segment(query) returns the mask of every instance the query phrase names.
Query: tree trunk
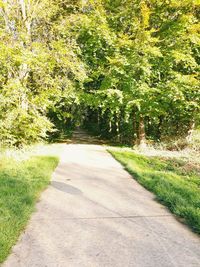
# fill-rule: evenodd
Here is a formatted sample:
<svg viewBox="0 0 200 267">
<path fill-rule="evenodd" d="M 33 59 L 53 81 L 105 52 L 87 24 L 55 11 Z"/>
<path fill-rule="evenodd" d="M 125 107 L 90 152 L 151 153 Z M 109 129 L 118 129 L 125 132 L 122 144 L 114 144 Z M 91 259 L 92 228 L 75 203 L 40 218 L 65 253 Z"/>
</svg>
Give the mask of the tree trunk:
<svg viewBox="0 0 200 267">
<path fill-rule="evenodd" d="M 117 138 L 117 142 L 120 142 L 120 135 L 119 122 L 119 115 L 117 112 L 115 115 L 115 122 L 116 130 Z"/>
<path fill-rule="evenodd" d="M 21 13 L 23 24 L 26 30 L 26 40 L 20 43 L 25 48 L 31 41 L 31 18 L 29 12 L 30 14 L 30 0 L 27 1 L 23 0 L 19 0 L 19 2 L 21 9 Z M 29 74 L 29 67 L 26 63 L 22 63 L 22 64 L 19 68 L 19 80 L 21 84 L 25 89 L 27 85 L 27 81 Z M 25 110 L 28 110 L 29 103 L 26 91 L 23 91 L 21 97 L 21 108 Z"/>
<path fill-rule="evenodd" d="M 142 148 L 146 147 L 146 140 L 145 127 L 144 118 L 141 114 L 139 118 L 138 134 L 138 145 Z"/>
<path fill-rule="evenodd" d="M 195 123 L 193 120 L 190 125 L 190 127 L 188 131 L 188 133 L 186 139 L 188 143 L 189 141 L 189 144 L 192 140 L 192 135 L 195 127 Z"/>
<path fill-rule="evenodd" d="M 30 7 L 30 1 L 26 1 L 25 3 L 25 0 L 19 0 L 19 1 L 21 8 L 22 17 L 24 22 L 24 26 L 26 27 L 27 35 L 28 38 L 30 38 L 31 34 L 31 18 L 28 17 L 28 15 Z"/>
<path fill-rule="evenodd" d="M 132 119 L 133 134 L 133 145 L 135 145 L 137 141 L 137 124 L 136 113 L 137 112 L 133 111 L 132 117 L 133 121 Z"/>
<path fill-rule="evenodd" d="M 112 122 L 110 118 L 109 120 L 109 133 L 113 132 L 112 131 Z"/>
</svg>

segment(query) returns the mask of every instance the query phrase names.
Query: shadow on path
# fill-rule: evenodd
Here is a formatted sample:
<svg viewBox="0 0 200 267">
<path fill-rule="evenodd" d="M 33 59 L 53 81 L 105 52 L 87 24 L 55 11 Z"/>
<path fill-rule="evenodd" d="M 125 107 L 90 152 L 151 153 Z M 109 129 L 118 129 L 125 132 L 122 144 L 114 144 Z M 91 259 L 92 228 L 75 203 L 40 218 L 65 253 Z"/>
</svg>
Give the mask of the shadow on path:
<svg viewBox="0 0 200 267">
<path fill-rule="evenodd" d="M 81 195 L 82 193 L 82 191 L 78 189 L 77 188 L 62 182 L 52 181 L 52 184 L 51 182 L 52 187 L 56 188 L 56 189 L 69 194 L 76 195 Z"/>
<path fill-rule="evenodd" d="M 97 137 L 89 135 L 87 132 L 79 128 L 77 128 L 73 133 L 73 135 L 70 141 L 68 141 L 68 143 L 77 144 L 96 144 L 98 145 L 105 144 L 105 140 L 102 140 Z"/>
</svg>

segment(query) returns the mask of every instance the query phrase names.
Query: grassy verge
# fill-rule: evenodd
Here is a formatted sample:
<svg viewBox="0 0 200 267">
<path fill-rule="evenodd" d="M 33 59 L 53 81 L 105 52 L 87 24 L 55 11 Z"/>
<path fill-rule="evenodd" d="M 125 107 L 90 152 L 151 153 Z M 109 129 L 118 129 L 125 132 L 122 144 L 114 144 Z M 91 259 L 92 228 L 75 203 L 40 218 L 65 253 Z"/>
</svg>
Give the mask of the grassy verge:
<svg viewBox="0 0 200 267">
<path fill-rule="evenodd" d="M 195 232 L 200 233 L 200 167 L 182 159 L 174 159 L 155 157 L 149 157 L 137 154 L 133 152 L 120 150 L 108 150 L 117 160 L 123 164 L 128 172 L 143 186 L 154 193 L 159 201 L 168 207 L 170 211 L 182 218 L 184 222 L 188 224 Z"/>
<path fill-rule="evenodd" d="M 58 163 L 58 158 L 51 156 L 35 156 L 25 160 L 18 162 L 14 160 L 3 159 L 0 163 L 0 263 L 4 261 L 18 238 L 21 232 L 26 225 L 31 213 L 33 212 L 35 204 L 42 190 L 46 188 L 48 184 L 52 173 Z"/>
</svg>

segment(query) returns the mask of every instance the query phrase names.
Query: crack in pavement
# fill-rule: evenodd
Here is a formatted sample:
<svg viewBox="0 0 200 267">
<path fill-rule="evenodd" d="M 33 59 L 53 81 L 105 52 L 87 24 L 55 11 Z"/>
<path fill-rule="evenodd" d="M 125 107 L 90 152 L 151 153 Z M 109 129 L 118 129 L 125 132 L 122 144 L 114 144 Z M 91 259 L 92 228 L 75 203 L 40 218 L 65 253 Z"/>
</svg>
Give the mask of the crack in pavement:
<svg viewBox="0 0 200 267">
<path fill-rule="evenodd" d="M 171 215 L 150 215 L 146 216 L 140 215 L 135 215 L 131 216 L 112 216 L 96 217 L 76 217 L 62 218 L 58 219 L 60 218 L 54 218 L 52 219 L 51 217 L 51 220 L 90 220 L 107 219 L 121 219 L 138 218 L 155 218 L 170 217 L 174 217 Z M 36 221 L 45 220 L 47 219 L 45 218 L 41 218 L 43 219 L 35 219 Z"/>
</svg>

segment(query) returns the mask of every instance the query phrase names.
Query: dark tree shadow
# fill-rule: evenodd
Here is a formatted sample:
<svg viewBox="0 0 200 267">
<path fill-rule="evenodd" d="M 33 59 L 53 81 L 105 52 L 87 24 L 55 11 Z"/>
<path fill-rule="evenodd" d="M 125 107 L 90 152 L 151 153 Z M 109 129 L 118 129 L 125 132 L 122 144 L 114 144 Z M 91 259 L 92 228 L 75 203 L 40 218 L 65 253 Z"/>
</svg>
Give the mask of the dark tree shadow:
<svg viewBox="0 0 200 267">
<path fill-rule="evenodd" d="M 56 189 L 69 194 L 76 195 L 81 195 L 82 193 L 82 191 L 72 186 L 65 183 L 56 181 L 52 181 L 51 184 L 55 189 L 56 187 Z"/>
</svg>

